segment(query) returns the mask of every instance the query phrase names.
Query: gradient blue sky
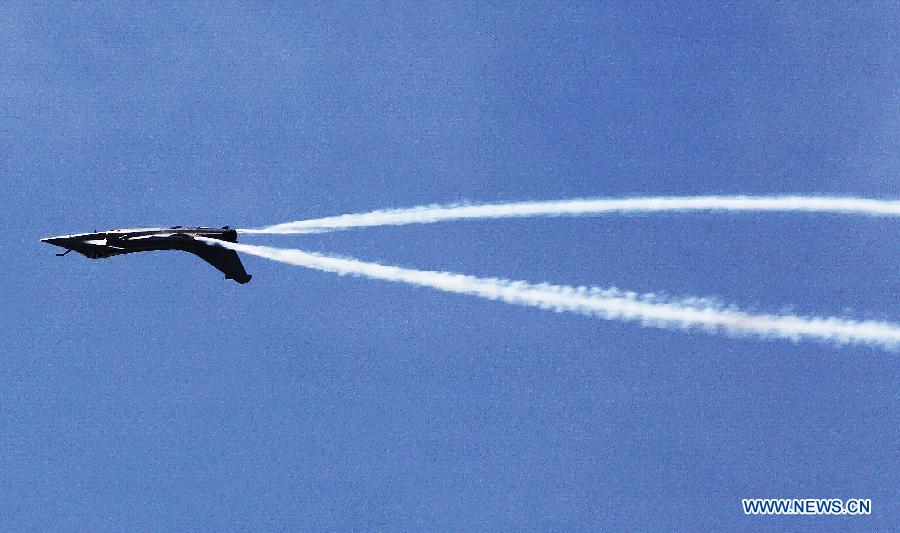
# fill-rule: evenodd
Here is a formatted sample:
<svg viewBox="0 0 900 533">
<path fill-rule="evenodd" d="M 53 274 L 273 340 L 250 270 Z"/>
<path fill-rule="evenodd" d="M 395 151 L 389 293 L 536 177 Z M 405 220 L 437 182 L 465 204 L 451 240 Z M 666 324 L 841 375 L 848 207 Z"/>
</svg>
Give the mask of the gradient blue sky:
<svg viewBox="0 0 900 533">
<path fill-rule="evenodd" d="M 245 257 L 253 282 L 241 287 L 188 254 L 165 252 L 91 261 L 74 254 L 58 260 L 40 236 L 143 225 L 262 225 L 296 219 L 426 203 L 670 194 L 801 193 L 898 198 L 899 10 L 893 3 L 792 5 L 520 4 L 258 3 L 117 3 L 4 3 L 0 10 L 0 140 L 4 281 L 0 344 L 0 513 L 3 529 L 435 529 L 535 528 L 562 529 L 900 528 L 900 359 L 876 348 L 740 339 L 642 328 L 368 280 L 339 277 Z M 291 246 L 417 268 L 688 296 L 713 296 L 746 309 L 900 321 L 897 220 L 838 216 L 685 214 L 679 215 L 469 222 L 291 237 L 244 237 L 247 242 Z M 744 518 L 741 497 L 864 497 L 875 502 L 871 517 Z"/>
</svg>

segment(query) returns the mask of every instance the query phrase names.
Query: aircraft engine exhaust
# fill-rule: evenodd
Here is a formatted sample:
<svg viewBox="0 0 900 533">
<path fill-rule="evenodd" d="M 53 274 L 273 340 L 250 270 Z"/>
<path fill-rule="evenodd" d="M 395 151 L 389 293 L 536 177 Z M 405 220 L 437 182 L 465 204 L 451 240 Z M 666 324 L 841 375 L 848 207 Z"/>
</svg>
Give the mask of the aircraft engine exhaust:
<svg viewBox="0 0 900 533">
<path fill-rule="evenodd" d="M 848 343 L 878 346 L 894 351 L 900 346 L 900 324 L 880 321 L 857 321 L 832 317 L 819 318 L 780 314 L 752 314 L 729 308 L 723 308 L 703 299 L 662 300 L 651 295 L 639 295 L 619 291 L 533 283 L 492 278 L 482 278 L 446 272 L 424 271 L 330 256 L 298 250 L 235 243 L 199 237 L 210 244 L 284 263 L 342 275 L 352 275 L 425 287 L 452 293 L 472 295 L 517 305 L 530 306 L 562 312 L 571 312 L 610 320 L 635 321 L 650 327 L 696 330 L 737 336 L 824 341 L 839 345 Z"/>
<path fill-rule="evenodd" d="M 576 199 L 570 200 L 471 205 L 432 205 L 401 209 L 382 210 L 365 213 L 350 214 L 278 224 L 260 229 L 239 229 L 243 233 L 272 234 L 299 234 L 318 233 L 356 228 L 413 224 L 423 224 L 459 220 L 602 215 L 614 213 L 621 214 L 703 211 L 742 212 L 788 212 L 849 214 L 890 217 L 900 217 L 900 200 L 882 200 L 842 197 L 788 196 L 698 196 L 694 197 L 655 197 L 616 199 Z"/>
</svg>

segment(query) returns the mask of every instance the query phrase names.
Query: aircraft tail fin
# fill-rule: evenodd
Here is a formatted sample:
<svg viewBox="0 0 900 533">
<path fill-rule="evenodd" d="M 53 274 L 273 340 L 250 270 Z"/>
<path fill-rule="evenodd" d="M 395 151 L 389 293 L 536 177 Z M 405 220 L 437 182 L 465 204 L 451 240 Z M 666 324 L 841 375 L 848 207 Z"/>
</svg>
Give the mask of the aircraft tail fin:
<svg viewBox="0 0 900 533">
<path fill-rule="evenodd" d="M 196 245 L 188 250 L 210 264 L 224 274 L 226 279 L 231 279 L 240 284 L 246 284 L 251 280 L 252 276 L 247 273 L 236 251 L 195 241 Z"/>
</svg>

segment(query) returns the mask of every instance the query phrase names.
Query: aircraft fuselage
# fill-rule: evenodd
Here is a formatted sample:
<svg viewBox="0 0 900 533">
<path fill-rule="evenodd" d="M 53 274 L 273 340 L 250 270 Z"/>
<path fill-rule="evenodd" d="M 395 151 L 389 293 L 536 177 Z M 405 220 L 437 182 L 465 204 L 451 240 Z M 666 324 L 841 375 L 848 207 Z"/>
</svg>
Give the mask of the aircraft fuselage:
<svg viewBox="0 0 900 533">
<path fill-rule="evenodd" d="M 64 248 L 68 251 L 73 251 L 92 259 L 107 258 L 112 256 L 140 252 L 163 250 L 182 250 L 197 255 L 224 273 L 228 279 L 233 279 L 240 283 L 246 283 L 251 277 L 244 270 L 239 258 L 235 252 L 197 240 L 197 236 L 237 243 L 237 231 L 226 226 L 222 228 L 196 227 L 175 227 L 170 228 L 143 228 L 110 230 L 101 232 L 83 233 L 44 238 L 43 242 Z"/>
</svg>

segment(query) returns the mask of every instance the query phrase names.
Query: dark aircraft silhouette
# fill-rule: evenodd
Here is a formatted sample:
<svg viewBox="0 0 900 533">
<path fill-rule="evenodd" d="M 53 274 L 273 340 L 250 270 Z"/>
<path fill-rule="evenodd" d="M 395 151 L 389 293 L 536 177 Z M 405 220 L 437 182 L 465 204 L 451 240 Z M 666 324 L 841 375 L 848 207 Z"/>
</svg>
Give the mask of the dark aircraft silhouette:
<svg viewBox="0 0 900 533">
<path fill-rule="evenodd" d="M 195 254 L 225 274 L 225 279 L 232 279 L 241 284 L 248 283 L 252 277 L 246 273 L 239 257 L 235 251 L 200 241 L 197 236 L 237 243 L 237 231 L 227 226 L 220 229 L 203 227 L 184 228 L 180 226 L 170 228 L 154 228 L 120 229 L 100 232 L 66 235 L 41 239 L 42 242 L 65 248 L 66 252 L 55 254 L 62 257 L 73 250 L 91 259 L 106 258 L 116 255 L 157 250 L 180 250 Z"/>
</svg>

